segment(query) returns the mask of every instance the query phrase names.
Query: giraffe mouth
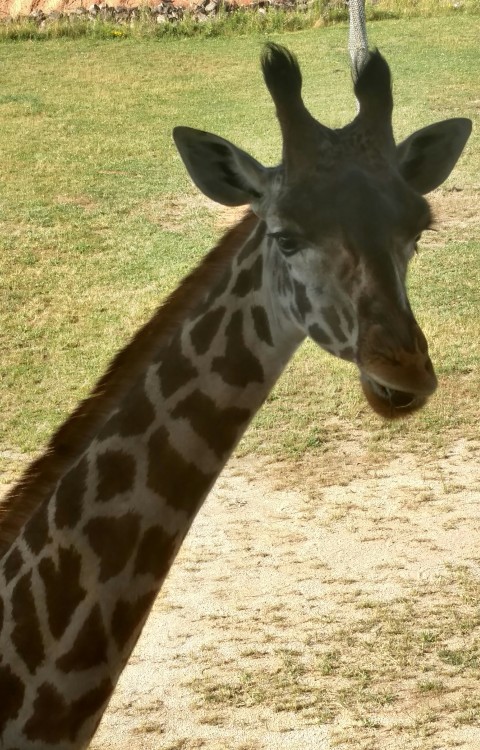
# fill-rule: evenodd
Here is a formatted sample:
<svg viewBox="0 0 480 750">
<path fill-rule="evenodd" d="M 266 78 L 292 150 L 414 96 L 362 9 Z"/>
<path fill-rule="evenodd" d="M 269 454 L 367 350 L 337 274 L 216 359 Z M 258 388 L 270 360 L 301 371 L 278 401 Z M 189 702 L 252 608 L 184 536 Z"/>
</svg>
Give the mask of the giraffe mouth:
<svg viewBox="0 0 480 750">
<path fill-rule="evenodd" d="M 364 373 L 361 373 L 361 383 L 364 394 L 368 402 L 375 412 L 388 419 L 400 418 L 409 414 L 423 407 L 427 400 L 426 395 L 391 388 L 384 385 Z"/>
</svg>

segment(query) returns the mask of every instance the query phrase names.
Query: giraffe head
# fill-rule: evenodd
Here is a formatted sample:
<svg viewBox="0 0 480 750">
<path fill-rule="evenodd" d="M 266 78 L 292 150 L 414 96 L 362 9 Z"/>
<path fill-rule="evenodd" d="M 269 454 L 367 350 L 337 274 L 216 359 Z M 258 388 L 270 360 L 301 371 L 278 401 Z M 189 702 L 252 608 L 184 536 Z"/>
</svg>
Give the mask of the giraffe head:
<svg viewBox="0 0 480 750">
<path fill-rule="evenodd" d="M 226 140 L 206 132 L 181 127 L 174 130 L 175 143 L 195 184 L 210 198 L 225 205 L 248 205 L 266 223 L 269 249 L 276 259 L 283 306 L 301 329 L 326 350 L 358 365 L 364 393 L 372 407 L 385 417 L 400 416 L 420 408 L 436 388 L 437 382 L 424 336 L 412 312 L 406 290 L 407 267 L 414 254 L 419 237 L 432 221 L 429 206 L 423 195 L 440 185 L 450 174 L 471 132 L 471 121 L 464 119 L 446 120 L 421 129 L 396 146 L 392 128 L 393 104 L 389 66 L 378 52 L 371 53 L 353 85 L 360 109 L 355 119 L 342 129 L 332 130 L 319 123 L 306 108 L 301 97 L 302 78 L 296 58 L 285 49 L 271 44 L 266 47 L 262 62 L 265 81 L 274 102 L 283 137 L 283 157 L 280 165 L 269 169 Z"/>
</svg>

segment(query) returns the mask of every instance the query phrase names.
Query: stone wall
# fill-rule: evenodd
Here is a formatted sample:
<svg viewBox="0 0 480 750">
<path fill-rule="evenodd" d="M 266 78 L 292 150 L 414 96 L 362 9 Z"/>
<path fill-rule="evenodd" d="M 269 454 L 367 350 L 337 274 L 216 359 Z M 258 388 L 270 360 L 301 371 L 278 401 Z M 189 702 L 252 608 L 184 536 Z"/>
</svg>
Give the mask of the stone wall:
<svg viewBox="0 0 480 750">
<path fill-rule="evenodd" d="M 109 0 L 109 3 L 86 3 L 82 0 L 0 0 L 0 17 L 4 19 L 22 17 L 29 17 L 40 23 L 50 20 L 56 20 L 62 17 L 81 17 L 94 19 L 99 18 L 121 22 L 127 22 L 146 13 L 159 23 L 178 20 L 182 18 L 185 12 L 191 13 L 200 21 L 215 15 L 219 9 L 221 0 L 153 0 L 146 4 L 139 5 L 139 0 Z M 245 5 L 258 12 L 266 12 L 269 7 L 300 9 L 309 7 L 312 0 L 228 0 L 221 5 L 225 11 L 230 12 Z"/>
</svg>

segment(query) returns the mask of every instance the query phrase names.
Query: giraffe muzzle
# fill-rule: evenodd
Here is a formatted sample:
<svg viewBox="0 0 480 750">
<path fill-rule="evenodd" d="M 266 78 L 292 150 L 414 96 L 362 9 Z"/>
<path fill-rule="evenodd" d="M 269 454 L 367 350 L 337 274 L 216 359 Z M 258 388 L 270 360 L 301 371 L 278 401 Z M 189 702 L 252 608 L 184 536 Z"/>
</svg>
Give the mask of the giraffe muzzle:
<svg viewBox="0 0 480 750">
<path fill-rule="evenodd" d="M 382 416 L 390 419 L 405 416 L 424 406 L 430 396 L 437 389 L 437 379 L 428 353 L 424 352 L 415 361 L 410 354 L 404 357 L 398 355 L 393 366 L 390 362 L 376 361 L 374 367 L 360 367 L 362 387 L 367 400 L 373 409 Z"/>
<path fill-rule="evenodd" d="M 410 326 L 405 326 L 400 335 L 397 330 L 397 335 L 377 324 L 372 326 L 364 340 L 357 362 L 360 370 L 362 387 L 367 400 L 373 409 L 382 416 L 390 419 L 404 416 L 413 412 L 424 406 L 429 397 L 434 393 L 437 387 L 437 378 L 428 351 L 428 345 L 424 335 L 417 323 L 412 317 Z"/>
</svg>

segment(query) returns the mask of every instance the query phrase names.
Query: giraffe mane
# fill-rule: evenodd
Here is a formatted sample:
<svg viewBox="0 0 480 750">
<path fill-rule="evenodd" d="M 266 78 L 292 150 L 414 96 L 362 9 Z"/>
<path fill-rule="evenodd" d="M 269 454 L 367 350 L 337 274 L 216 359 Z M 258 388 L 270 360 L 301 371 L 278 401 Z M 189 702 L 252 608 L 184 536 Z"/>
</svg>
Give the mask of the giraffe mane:
<svg viewBox="0 0 480 750">
<path fill-rule="evenodd" d="M 160 346 L 166 344 L 180 323 L 201 301 L 206 291 L 219 281 L 229 262 L 251 233 L 258 218 L 249 210 L 244 217 L 224 235 L 219 242 L 156 311 L 152 317 L 114 358 L 89 395 L 79 403 L 73 412 L 52 436 L 44 452 L 28 466 L 17 483 L 0 502 L 0 560 L 24 525 L 40 505 L 51 496 L 58 481 L 103 425 L 113 407 L 125 394 L 135 378 L 139 376 Z"/>
</svg>

